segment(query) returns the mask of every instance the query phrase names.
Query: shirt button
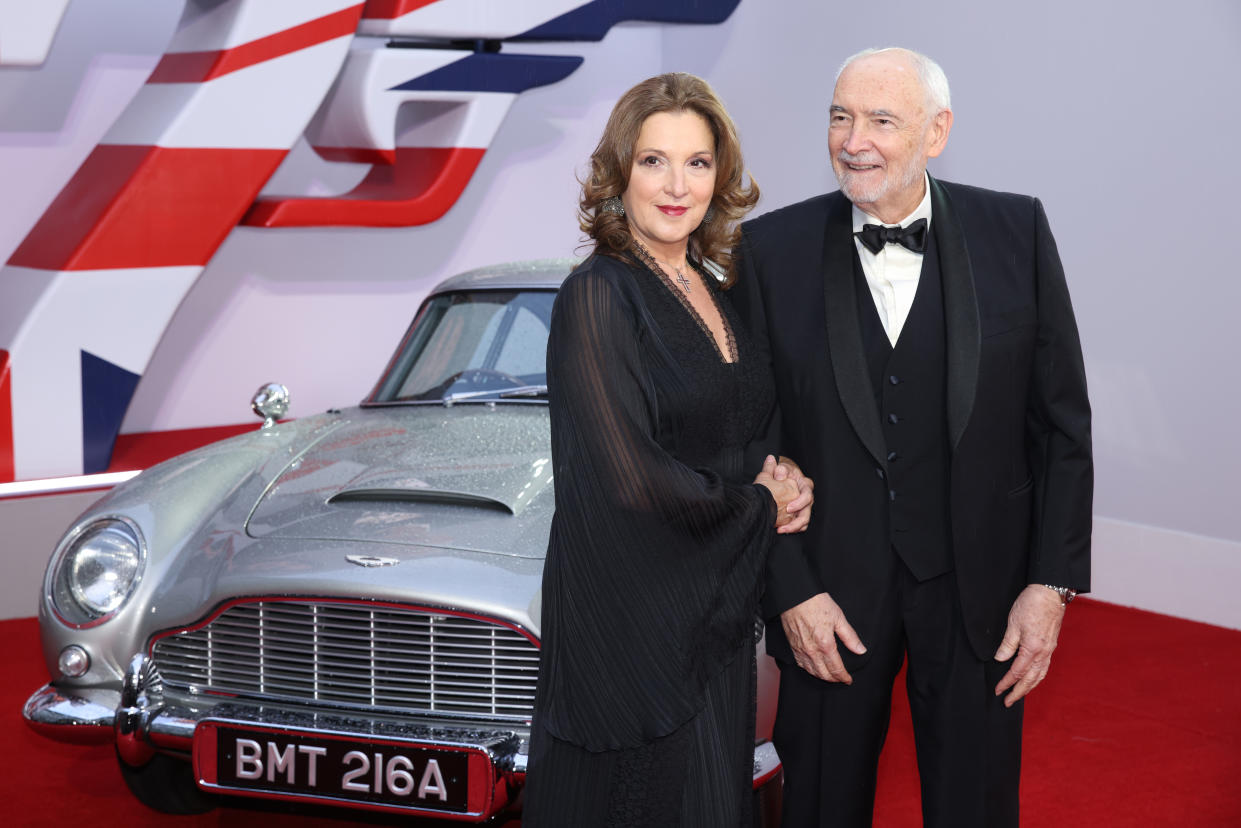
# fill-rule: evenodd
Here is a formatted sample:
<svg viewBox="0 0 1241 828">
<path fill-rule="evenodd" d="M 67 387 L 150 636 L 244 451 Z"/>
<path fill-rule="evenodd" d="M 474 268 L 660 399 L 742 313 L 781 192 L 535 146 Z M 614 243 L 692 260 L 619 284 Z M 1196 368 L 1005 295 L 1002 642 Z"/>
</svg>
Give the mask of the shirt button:
<svg viewBox="0 0 1241 828">
<path fill-rule="evenodd" d="M 887 458 L 888 461 L 893 461 L 897 460 L 899 455 L 896 451 L 892 451 L 888 453 Z"/>
<path fill-rule="evenodd" d="M 888 377 L 890 384 L 894 386 L 899 384 L 900 381 L 897 376 L 893 375 Z"/>
<path fill-rule="evenodd" d="M 889 490 L 889 498 L 891 502 L 895 502 L 897 494 L 895 490 Z"/>
<path fill-rule="evenodd" d="M 899 422 L 898 416 L 893 413 L 890 413 L 887 418 L 888 422 L 892 424 L 895 424 Z"/>
</svg>

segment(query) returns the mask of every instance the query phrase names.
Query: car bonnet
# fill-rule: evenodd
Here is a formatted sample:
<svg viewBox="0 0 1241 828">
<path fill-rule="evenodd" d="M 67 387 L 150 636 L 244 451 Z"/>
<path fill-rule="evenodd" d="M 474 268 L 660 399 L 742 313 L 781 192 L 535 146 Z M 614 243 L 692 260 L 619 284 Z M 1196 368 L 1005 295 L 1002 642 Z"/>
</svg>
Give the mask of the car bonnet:
<svg viewBox="0 0 1241 828">
<path fill-rule="evenodd" d="M 341 425 L 331 435 L 299 456 L 268 487 L 247 521 L 247 534 L 255 538 L 315 539 L 458 549 L 539 558 L 545 554 L 552 509 L 552 478 L 546 405 L 516 403 L 489 405 L 484 403 L 452 406 L 424 405 L 350 410 Z"/>
</svg>

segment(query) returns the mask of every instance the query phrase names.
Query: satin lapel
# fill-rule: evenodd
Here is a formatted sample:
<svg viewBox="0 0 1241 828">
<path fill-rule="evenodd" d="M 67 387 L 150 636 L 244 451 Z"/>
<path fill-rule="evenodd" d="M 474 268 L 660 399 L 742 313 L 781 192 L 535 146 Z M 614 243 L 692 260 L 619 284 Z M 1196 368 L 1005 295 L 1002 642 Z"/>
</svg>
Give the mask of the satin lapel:
<svg viewBox="0 0 1241 828">
<path fill-rule="evenodd" d="M 853 266 L 855 249 L 852 234 L 851 203 L 838 192 L 828 216 L 824 239 L 824 289 L 829 350 L 839 397 L 851 424 L 866 448 L 885 471 L 887 466 L 885 442 L 866 363 L 857 311 L 857 301 Z"/>
<path fill-rule="evenodd" d="M 932 201 L 932 228 L 937 242 L 943 287 L 947 360 L 947 419 L 951 450 L 955 450 L 968 423 L 975 399 L 980 357 L 980 327 L 977 302 L 969 253 L 962 226 L 948 193 L 938 181 L 930 177 Z"/>
</svg>

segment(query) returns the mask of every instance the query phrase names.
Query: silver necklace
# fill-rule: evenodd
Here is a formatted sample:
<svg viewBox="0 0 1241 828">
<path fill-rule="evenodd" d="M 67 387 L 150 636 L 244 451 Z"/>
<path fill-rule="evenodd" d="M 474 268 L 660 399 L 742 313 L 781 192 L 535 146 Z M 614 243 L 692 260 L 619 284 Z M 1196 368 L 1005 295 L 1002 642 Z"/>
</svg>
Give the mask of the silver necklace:
<svg viewBox="0 0 1241 828">
<path fill-rule="evenodd" d="M 691 284 L 688 278 L 684 274 L 680 268 L 673 266 L 676 276 L 677 281 L 687 295 L 691 292 Z"/>
<path fill-rule="evenodd" d="M 657 264 L 662 264 L 673 270 L 676 275 L 675 280 L 688 297 L 691 292 L 692 285 L 681 269 L 667 262 L 662 262 L 654 257 L 652 253 L 643 246 L 637 239 L 633 239 L 633 243 L 644 256 Z"/>
</svg>

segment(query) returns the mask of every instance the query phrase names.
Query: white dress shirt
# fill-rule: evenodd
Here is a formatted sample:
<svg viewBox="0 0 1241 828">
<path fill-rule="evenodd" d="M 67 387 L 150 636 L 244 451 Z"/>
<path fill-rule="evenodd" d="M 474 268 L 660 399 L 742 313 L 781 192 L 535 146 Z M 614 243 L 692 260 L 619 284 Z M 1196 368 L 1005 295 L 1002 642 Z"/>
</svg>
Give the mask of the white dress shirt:
<svg viewBox="0 0 1241 828">
<path fill-rule="evenodd" d="M 865 247 L 856 235 L 854 240 L 864 274 L 881 321 L 892 345 L 895 346 L 912 306 L 916 294 L 922 266 L 923 254 L 913 252 L 898 244 L 887 244 L 876 254 Z M 930 233 L 931 207 L 929 177 L 924 173 L 924 196 L 914 211 L 896 224 L 888 224 L 854 206 L 852 207 L 853 229 L 856 234 L 866 224 L 905 227 L 922 217 L 928 220 L 927 232 Z"/>
</svg>

